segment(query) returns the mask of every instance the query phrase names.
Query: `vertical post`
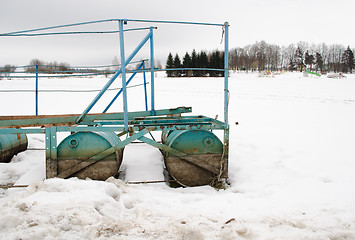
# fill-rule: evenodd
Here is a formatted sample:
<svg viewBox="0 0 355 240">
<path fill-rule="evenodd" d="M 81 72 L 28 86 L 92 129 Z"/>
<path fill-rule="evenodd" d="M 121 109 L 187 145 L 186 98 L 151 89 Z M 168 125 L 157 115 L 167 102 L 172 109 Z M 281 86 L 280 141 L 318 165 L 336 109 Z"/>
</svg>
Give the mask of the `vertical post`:
<svg viewBox="0 0 355 240">
<path fill-rule="evenodd" d="M 35 91 L 35 114 L 38 115 L 38 64 L 36 64 L 36 76 Z"/>
<path fill-rule="evenodd" d="M 144 86 L 145 100 L 145 108 L 147 112 L 148 110 L 147 94 L 146 79 L 145 67 L 145 64 L 144 59 L 142 63 L 143 73 Z"/>
<path fill-rule="evenodd" d="M 222 177 L 226 179 L 228 178 L 228 169 L 229 147 L 229 129 L 228 116 L 229 94 L 228 84 L 229 66 L 229 23 L 225 21 L 224 26 L 225 36 L 224 57 L 224 111 L 224 119 L 225 125 L 224 134 L 223 155 L 223 159 L 221 172 L 220 177 Z"/>
<path fill-rule="evenodd" d="M 46 156 L 46 178 L 53 178 L 58 176 L 57 167 L 57 148 L 56 131 L 56 127 L 52 127 L 50 128 L 46 128 L 45 136 Z"/>
<path fill-rule="evenodd" d="M 128 118 L 127 99 L 126 79 L 126 62 L 125 58 L 124 39 L 124 35 L 123 28 L 124 20 L 119 20 L 119 28 L 120 48 L 120 54 L 121 62 L 122 80 L 123 100 L 124 119 L 125 131 L 128 131 Z"/>
<path fill-rule="evenodd" d="M 150 34 L 151 32 L 150 41 L 150 58 L 151 76 L 151 110 L 153 115 L 155 115 L 155 101 L 154 78 L 154 51 L 153 34 L 153 27 L 150 27 Z"/>
<path fill-rule="evenodd" d="M 229 31 L 228 26 L 229 28 L 228 22 L 225 22 L 224 26 L 225 36 L 225 44 L 224 49 L 225 47 L 224 56 L 224 100 L 224 120 L 226 128 L 228 128 L 228 110 L 229 92 L 228 87 L 229 61 L 229 37 Z"/>
</svg>

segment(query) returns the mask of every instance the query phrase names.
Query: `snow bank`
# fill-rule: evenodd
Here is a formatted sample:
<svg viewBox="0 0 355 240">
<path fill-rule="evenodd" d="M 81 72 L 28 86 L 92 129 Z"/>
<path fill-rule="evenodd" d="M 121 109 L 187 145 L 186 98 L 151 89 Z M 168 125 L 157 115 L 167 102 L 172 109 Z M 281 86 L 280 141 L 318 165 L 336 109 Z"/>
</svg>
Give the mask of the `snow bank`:
<svg viewBox="0 0 355 240">
<path fill-rule="evenodd" d="M 355 75 L 348 75 L 346 79 L 306 78 L 298 73 L 288 73 L 269 78 L 259 78 L 257 74 L 232 74 L 230 81 L 230 120 L 231 128 L 229 169 L 231 185 L 227 190 L 217 191 L 210 186 L 172 189 L 163 183 L 147 185 L 129 185 L 120 180 L 110 178 L 106 182 L 72 179 L 44 179 L 44 151 L 27 151 L 14 157 L 11 163 L 0 163 L 0 183 L 30 184 L 28 188 L 0 190 L 0 239 L 333 239 L 355 239 L 355 163 L 354 159 L 355 153 L 355 99 L 353 91 L 355 87 Z M 222 119 L 223 113 L 223 79 L 191 79 L 187 78 L 169 79 L 159 76 L 156 80 L 156 99 L 157 109 L 181 106 L 192 106 L 194 115 L 201 114 Z M 163 180 L 162 156 L 158 150 L 144 144 L 131 144 L 125 150 L 122 168 L 125 181 Z M 40 94 L 40 113 L 80 113 L 92 99 L 93 95 L 80 93 L 80 98 L 70 93 L 60 98 L 45 94 Z M 64 80 L 42 79 L 45 88 L 81 88 L 96 89 L 105 84 L 106 79 Z M 25 95 L 21 104 L 15 101 L 1 107 L 1 114 L 30 114 L 33 110 L 33 95 Z M 145 106 L 143 100 L 135 97 L 142 93 L 141 89 L 129 89 L 129 111 L 140 110 Z M 31 88 L 32 81 L 0 81 L 0 88 Z M 29 135 L 30 147 L 44 148 L 43 135 Z M 121 102 L 114 105 L 112 111 L 119 111 Z M 1 94 L 1 101 L 7 101 L 8 94 Z M 109 97 L 99 104 L 104 106 Z"/>
</svg>

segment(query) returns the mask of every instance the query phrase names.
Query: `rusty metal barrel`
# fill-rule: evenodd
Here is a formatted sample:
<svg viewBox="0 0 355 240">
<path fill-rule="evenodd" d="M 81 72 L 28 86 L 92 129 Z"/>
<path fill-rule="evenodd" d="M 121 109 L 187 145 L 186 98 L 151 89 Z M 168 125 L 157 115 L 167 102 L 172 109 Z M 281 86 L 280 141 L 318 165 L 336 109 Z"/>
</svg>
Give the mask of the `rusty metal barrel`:
<svg viewBox="0 0 355 240">
<path fill-rule="evenodd" d="M 69 177 L 77 177 L 81 179 L 89 178 L 95 180 L 105 180 L 112 176 L 117 176 L 119 168 L 122 162 L 123 154 L 123 148 L 116 151 L 110 155 L 99 161 L 95 162 L 89 158 L 98 154 L 118 144 L 120 141 L 119 137 L 113 132 L 76 132 L 65 138 L 57 147 L 58 171 L 58 175 L 67 170 L 84 161 L 92 161 L 94 163 L 74 173 Z"/>
<path fill-rule="evenodd" d="M 223 144 L 215 134 L 210 131 L 204 130 L 175 130 L 173 131 L 163 131 L 162 136 L 162 143 L 187 155 L 185 155 L 178 157 L 168 152 L 164 152 L 164 158 L 165 166 L 171 178 L 172 178 L 182 186 L 198 186 L 211 184 L 216 178 L 220 172 L 223 150 Z"/>
<path fill-rule="evenodd" d="M 28 145 L 28 140 L 26 134 L 0 134 L 0 162 L 10 162 L 14 155 L 26 150 Z"/>
</svg>

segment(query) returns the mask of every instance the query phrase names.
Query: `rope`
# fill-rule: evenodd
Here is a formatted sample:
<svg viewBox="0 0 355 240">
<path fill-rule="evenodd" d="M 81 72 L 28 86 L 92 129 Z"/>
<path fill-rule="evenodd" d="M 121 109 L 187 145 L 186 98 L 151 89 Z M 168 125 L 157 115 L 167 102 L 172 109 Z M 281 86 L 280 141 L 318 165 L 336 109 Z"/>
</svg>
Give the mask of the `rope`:
<svg viewBox="0 0 355 240">
<path fill-rule="evenodd" d="M 224 43 L 223 42 L 225 30 L 225 26 L 223 26 L 222 29 L 222 34 L 220 44 Z"/>
</svg>

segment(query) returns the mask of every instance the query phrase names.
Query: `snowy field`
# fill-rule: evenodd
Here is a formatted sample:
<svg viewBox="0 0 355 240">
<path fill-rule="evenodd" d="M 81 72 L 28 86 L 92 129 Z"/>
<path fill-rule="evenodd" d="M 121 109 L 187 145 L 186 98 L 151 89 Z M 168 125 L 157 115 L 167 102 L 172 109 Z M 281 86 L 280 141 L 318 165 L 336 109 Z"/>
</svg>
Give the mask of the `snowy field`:
<svg viewBox="0 0 355 240">
<path fill-rule="evenodd" d="M 158 150 L 144 144 L 132 144 L 125 148 L 122 169 L 125 173 L 125 180 L 110 178 L 106 182 L 72 179 L 45 179 L 44 151 L 26 151 L 15 156 L 10 163 L 0 163 L 0 184 L 30 184 L 27 188 L 0 190 L 0 239 L 189 239 L 193 240 L 210 239 L 297 239 L 336 240 L 355 239 L 355 74 L 343 79 L 304 77 L 299 73 L 288 73 L 271 77 L 258 77 L 257 73 L 244 74 L 232 73 L 230 80 L 230 104 L 229 108 L 231 132 L 230 141 L 230 165 L 229 169 L 231 186 L 227 189 L 218 191 L 208 186 L 189 188 L 170 188 L 164 183 L 141 185 L 126 184 L 127 181 L 154 180 L 163 180 L 163 158 Z M 191 79 L 185 78 L 171 79 L 160 73 L 156 80 L 156 108 L 160 109 L 192 105 L 193 115 L 201 114 L 223 120 L 223 79 Z M 40 93 L 39 114 L 81 113 L 97 93 L 68 93 Z M 0 93 L 0 115 L 34 114 L 34 93 Z M 40 89 L 100 89 L 108 80 L 103 77 L 84 79 L 40 79 Z M 144 110 L 143 87 L 129 89 L 128 111 Z M 33 89 L 35 84 L 32 80 L 0 80 L 0 89 Z M 44 148 L 44 135 L 29 135 L 29 148 Z M 115 93 L 111 91 L 92 112 L 101 112 Z M 110 111 L 122 111 L 121 101 L 112 107 Z M 143 77 L 137 77 L 131 84 L 140 84 Z M 119 81 L 112 87 L 119 87 Z"/>
</svg>

